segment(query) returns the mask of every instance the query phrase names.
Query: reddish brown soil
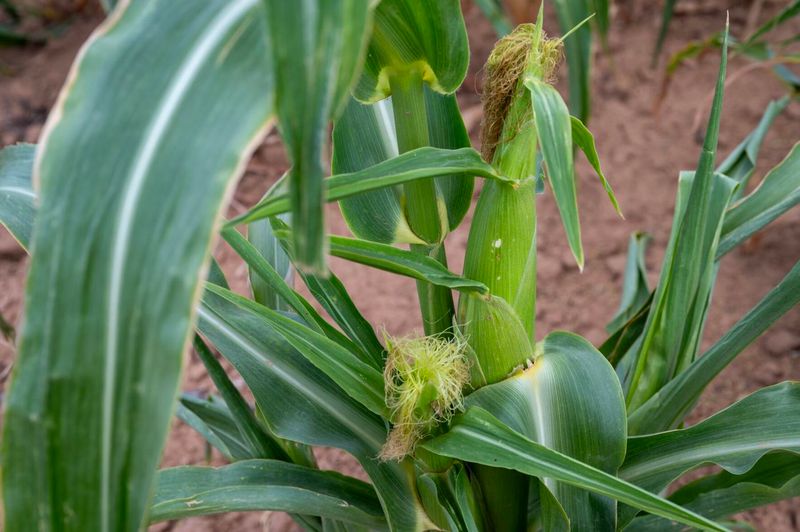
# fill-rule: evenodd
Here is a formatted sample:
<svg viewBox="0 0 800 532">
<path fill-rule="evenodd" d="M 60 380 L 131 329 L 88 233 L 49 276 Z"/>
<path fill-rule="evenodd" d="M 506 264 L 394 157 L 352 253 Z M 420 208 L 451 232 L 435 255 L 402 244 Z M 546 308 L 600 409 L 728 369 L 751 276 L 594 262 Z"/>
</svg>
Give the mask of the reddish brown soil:
<svg viewBox="0 0 800 532">
<path fill-rule="evenodd" d="M 604 326 L 617 306 L 629 233 L 642 229 L 654 236 L 647 262 L 653 269 L 660 263 L 670 226 L 678 170 L 694 168 L 699 152 L 698 136 L 692 126 L 698 108 L 711 93 L 718 63 L 713 54 L 692 62 L 677 75 L 658 114 L 652 113 L 662 76 L 648 64 L 659 17 L 656 9 L 628 0 L 615 7 L 610 39 L 613 61 L 598 55 L 593 75 L 594 111 L 591 125 L 605 170 L 615 189 L 627 220 L 618 220 L 585 161 L 577 163 L 581 181 L 579 198 L 587 256 L 585 272 L 579 273 L 573 263 L 551 197 L 541 197 L 539 204 L 540 269 L 538 323 L 539 336 L 557 328 L 574 331 L 597 343 L 604 339 Z M 0 49 L 0 146 L 20 141 L 35 142 L 76 51 L 100 19 L 91 9 L 71 20 L 62 35 L 39 47 Z M 705 338 L 708 346 L 776 284 L 800 256 L 800 210 L 784 216 L 756 239 L 731 254 L 722 263 Z M 697 421 L 764 385 L 800 377 L 800 310 L 794 309 L 732 364 L 706 392 L 691 419 Z M 414 285 L 408 280 L 336 260 L 331 263 L 366 316 L 377 326 L 397 335 L 420 328 Z M 768 100 L 781 96 L 783 88 L 767 72 L 759 70 L 733 83 L 726 95 L 720 142 L 720 153 L 727 153 L 756 124 Z M 477 139 L 480 117 L 479 98 L 480 68 L 494 40 L 493 31 L 470 2 L 464 4 L 473 49 L 472 68 L 459 97 L 472 136 Z M 273 132 L 256 154 L 238 188 L 231 211 L 239 211 L 252 204 L 287 167 L 277 134 Z M 13 323 L 19 320 L 28 260 L 5 231 L 0 228 L 0 312 Z M 673 51 L 689 40 L 701 38 L 724 24 L 724 11 L 716 1 L 690 2 L 676 16 L 665 49 Z M 285 516 L 254 513 L 195 519 L 157 527 L 161 530 L 290 530 L 292 526 Z M 795 102 L 776 122 L 763 147 L 757 177 L 781 160 L 800 135 L 800 107 Z M 165 453 L 164 465 L 203 463 L 205 448 L 200 438 L 189 428 L 175 421 Z M 796 502 L 784 502 L 743 515 L 762 531 L 797 531 L 800 509 Z M 198 359 L 189 357 L 183 388 L 206 393 L 213 390 Z M 217 253 L 235 288 L 246 290 L 245 270 L 229 250 L 220 246 Z M 448 240 L 451 268 L 460 270 L 470 217 Z M 359 473 L 351 460 L 339 452 L 322 449 L 318 454 L 323 467 Z M 730 9 L 732 32 L 741 34 L 747 20 L 749 1 Z M 14 347 L 0 339 L 0 373 L 4 381 L 14 357 Z M 347 232 L 335 208 L 328 208 L 330 229 L 338 233 Z M 763 2 L 762 19 L 779 9 L 781 2 Z M 729 68 L 732 73 L 747 63 L 734 58 Z M 549 28 L 557 28 L 552 16 L 548 17 Z"/>
</svg>

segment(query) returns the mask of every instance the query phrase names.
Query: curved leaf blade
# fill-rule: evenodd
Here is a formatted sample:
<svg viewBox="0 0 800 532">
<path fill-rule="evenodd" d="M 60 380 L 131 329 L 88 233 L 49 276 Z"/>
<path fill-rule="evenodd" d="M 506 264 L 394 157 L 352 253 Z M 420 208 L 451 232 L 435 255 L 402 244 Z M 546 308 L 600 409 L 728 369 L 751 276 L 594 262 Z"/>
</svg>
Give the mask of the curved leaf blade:
<svg viewBox="0 0 800 532">
<path fill-rule="evenodd" d="M 211 1 L 199 5 L 161 1 L 122 4 L 98 30 L 80 55 L 38 150 L 34 182 L 39 184 L 41 205 L 28 284 L 25 326 L 6 411 L 3 442 L 3 479 L 7 530 L 38 529 L 43 523 L 65 530 L 137 529 L 145 519 L 148 498 L 171 415 L 200 278 L 211 243 L 214 222 L 229 186 L 242 171 L 242 163 L 267 126 L 272 82 L 261 3 L 255 0 Z"/>
<path fill-rule="evenodd" d="M 371 528 L 386 529 L 386 524 L 379 501 L 370 485 L 358 480 L 330 471 L 322 471 L 275 460 L 248 460 L 217 468 L 189 466 L 166 469 L 159 472 L 151 513 L 151 523 L 161 521 L 227 512 L 240 511 L 268 510 L 295 513 L 309 513 Z"/>
<path fill-rule="evenodd" d="M 641 509 L 705 530 L 725 531 L 726 529 L 713 522 L 638 487 L 535 442 L 514 431 L 483 409 L 473 407 L 454 421 L 448 432 L 421 444 L 427 449 L 438 454 L 476 463 L 516 470 L 529 475 L 550 478 L 608 496 Z"/>
<path fill-rule="evenodd" d="M 36 199 L 31 180 L 36 146 L 31 144 L 20 144 L 0 149 L 0 223 L 5 227 L 24 249 L 28 250 L 31 240 L 36 209 L 35 203 Z"/>
</svg>

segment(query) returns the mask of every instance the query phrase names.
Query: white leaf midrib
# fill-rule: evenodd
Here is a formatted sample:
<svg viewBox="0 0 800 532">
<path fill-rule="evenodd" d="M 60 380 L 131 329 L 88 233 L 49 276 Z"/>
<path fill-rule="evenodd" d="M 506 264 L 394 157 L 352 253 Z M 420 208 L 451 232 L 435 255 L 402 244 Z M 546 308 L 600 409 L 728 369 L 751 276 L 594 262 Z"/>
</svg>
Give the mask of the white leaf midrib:
<svg viewBox="0 0 800 532">
<path fill-rule="evenodd" d="M 107 317 L 103 394 L 101 446 L 101 531 L 110 531 L 110 507 L 112 434 L 114 413 L 114 397 L 118 350 L 118 340 L 121 296 L 127 255 L 136 208 L 140 201 L 142 191 L 162 138 L 168 132 L 183 99 L 210 56 L 218 47 L 235 23 L 251 8 L 256 4 L 257 0 L 234 0 L 223 7 L 204 32 L 200 33 L 196 43 L 179 67 L 155 109 L 152 119 L 143 133 L 143 142 L 138 147 L 133 164 L 126 177 L 120 209 L 115 228 L 114 244 L 110 264 L 110 277 L 107 302 Z"/>
</svg>

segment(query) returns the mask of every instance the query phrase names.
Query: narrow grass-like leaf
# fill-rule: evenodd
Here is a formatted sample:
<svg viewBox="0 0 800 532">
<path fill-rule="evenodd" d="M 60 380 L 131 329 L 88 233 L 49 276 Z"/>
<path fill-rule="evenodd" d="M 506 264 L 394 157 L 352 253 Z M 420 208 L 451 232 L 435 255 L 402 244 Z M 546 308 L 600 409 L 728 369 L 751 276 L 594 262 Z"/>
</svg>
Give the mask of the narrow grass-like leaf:
<svg viewBox="0 0 800 532">
<path fill-rule="evenodd" d="M 665 41 L 673 15 L 675 6 L 678 0 L 665 0 L 662 12 L 660 26 L 651 61 L 653 66 L 655 66 L 657 62 Z"/>
<path fill-rule="evenodd" d="M 646 233 L 637 232 L 630 235 L 626 262 L 621 299 L 619 307 L 615 315 L 606 327 L 608 332 L 615 332 L 642 310 L 643 307 L 650 297 L 650 290 L 648 286 L 645 256 L 647 245 L 650 238 Z"/>
<path fill-rule="evenodd" d="M 774 452 L 764 456 L 746 473 L 737 475 L 724 471 L 698 479 L 684 486 L 672 494 L 669 498 L 688 509 L 710 518 L 719 519 L 744 511 L 794 497 L 800 496 L 800 455 L 788 452 Z M 656 530 L 666 532 L 682 530 L 679 525 L 654 516 L 646 515 L 635 519 L 625 528 L 625 532 L 644 532 Z"/>
<path fill-rule="evenodd" d="M 251 452 L 251 457 L 256 458 L 284 460 L 288 460 L 288 456 L 281 446 L 265 429 L 258 421 L 250 407 L 232 382 L 219 362 L 200 337 L 195 336 L 194 346 L 197 353 L 231 413 L 231 417 Z"/>
<path fill-rule="evenodd" d="M 363 170 L 351 173 L 335 175 L 324 181 L 327 201 L 335 201 L 420 179 L 457 174 L 468 174 L 511 182 L 513 181 L 500 175 L 488 164 L 482 160 L 479 153 L 472 148 L 450 149 L 423 147 L 378 163 Z M 286 194 L 276 194 L 265 199 L 246 213 L 232 220 L 228 225 L 247 223 L 267 217 L 287 212 L 290 208 L 289 199 Z M 375 238 L 374 240 L 391 242 L 398 241 L 396 230 L 391 227 L 391 239 Z"/>
<path fill-rule="evenodd" d="M 35 203 L 36 198 L 33 189 L 31 179 L 36 146 L 31 144 L 20 144 L 0 149 L 0 221 L 24 249 L 28 249 L 30 245 L 36 208 Z"/>
<path fill-rule="evenodd" d="M 158 475 L 158 482 L 152 508 L 151 522 L 236 511 L 281 511 L 297 513 L 304 512 L 376 529 L 385 529 L 386 524 L 379 501 L 372 487 L 362 481 L 331 471 L 322 471 L 274 460 L 248 460 L 218 468 L 187 466 L 161 470 Z"/>
<path fill-rule="evenodd" d="M 623 218 L 622 212 L 612 189 L 601 169 L 599 158 L 596 149 L 594 137 L 585 125 L 577 117 L 570 116 L 572 139 L 575 144 L 585 155 L 588 161 L 595 171 L 600 179 L 601 183 L 618 215 Z"/>
<path fill-rule="evenodd" d="M 703 355 L 661 389 L 643 405 L 631 414 L 629 420 L 629 430 L 634 434 L 644 434 L 677 427 L 689 412 L 708 384 L 749 345 L 783 315 L 800 302 L 800 261 L 792 269 L 778 285 L 774 288 Z"/>
<path fill-rule="evenodd" d="M 756 29 L 747 39 L 746 44 L 751 44 L 767 33 L 771 31 L 800 14 L 800 0 L 795 0 L 788 4 L 779 12 Z"/>
<path fill-rule="evenodd" d="M 781 163 L 771 170 L 755 190 L 728 209 L 725 216 L 720 243 L 717 253 L 719 258 L 762 228 L 773 221 L 800 202 L 800 143 L 797 143 Z"/>
<path fill-rule="evenodd" d="M 630 505 L 705 530 L 725 531 L 726 529 L 713 522 L 625 481 L 544 446 L 525 437 L 510 428 L 483 409 L 472 407 L 464 414 L 457 417 L 447 433 L 423 443 L 423 447 L 438 454 L 476 463 L 516 470 L 528 475 L 552 479 L 613 498 Z"/>
<path fill-rule="evenodd" d="M 714 98 L 705 139 L 694 176 L 684 175 L 680 184 L 672 232 L 658 285 L 643 336 L 641 348 L 634 356 L 633 373 L 627 391 L 628 407 L 638 407 L 695 358 L 716 274 L 715 256 L 724 213 L 736 184 L 733 180 L 714 172 L 714 161 L 716 154 L 727 61 L 728 30 L 726 25 L 719 71 Z"/>
<path fill-rule="evenodd" d="M 324 372 L 352 397 L 376 414 L 382 415 L 387 414 L 384 398 L 384 387 L 382 374 L 337 343 L 281 314 L 228 290 L 208 284 L 207 290 L 216 294 L 239 306 L 257 314 L 268 323 L 285 340 L 317 367 Z"/>
<path fill-rule="evenodd" d="M 530 90 L 536 126 L 548 176 L 567 236 L 569 245 L 578 265 L 582 270 L 584 263 L 584 257 L 581 239 L 572 148 L 573 144 L 570 114 L 559 93 L 549 84 L 531 78 L 525 80 L 525 86 Z"/>
<path fill-rule="evenodd" d="M 189 394 L 181 394 L 175 416 L 194 429 L 211 445 L 222 453 L 230 461 L 257 458 L 252 454 L 252 450 L 243 439 L 230 411 L 222 400 L 212 396 L 207 399 L 203 399 Z"/>
<path fill-rule="evenodd" d="M 755 167 L 762 143 L 774 120 L 787 106 L 790 101 L 789 96 L 785 96 L 779 100 L 774 100 L 769 103 L 757 127 L 746 136 L 741 143 L 735 147 L 722 163 L 718 166 L 716 171 L 725 175 L 737 181 L 739 185 L 732 199 L 737 200 L 745 194 L 747 185 Z"/>
<path fill-rule="evenodd" d="M 332 272 L 325 278 L 300 273 L 304 282 L 313 296 L 352 341 L 364 351 L 375 368 L 382 371 L 384 364 L 384 350 L 371 325 L 363 316 L 353 302 L 340 280 Z"/>
<path fill-rule="evenodd" d="M 439 262 L 431 258 L 383 244 L 356 239 L 336 236 L 330 236 L 330 251 L 331 255 L 370 266 L 375 268 L 429 282 L 435 285 L 450 288 L 464 292 L 476 292 L 480 294 L 485 294 L 489 291 L 484 284 L 457 275 L 451 272 Z"/>
<path fill-rule="evenodd" d="M 619 476 L 652 491 L 659 491 L 685 472 L 705 464 L 715 464 L 734 474 L 741 474 L 747 471 L 768 452 L 785 450 L 800 454 L 800 382 L 786 382 L 759 390 L 722 411 L 689 428 L 629 438 L 627 455 Z"/>
<path fill-rule="evenodd" d="M 200 5 L 160 0 L 122 4 L 98 29 L 82 51 L 48 123 L 37 154 L 34 182 L 38 184 L 41 214 L 37 220 L 26 300 L 25 326 L 5 407 L 2 464 L 6 530 L 33 530 L 46 526 L 66 531 L 137 529 L 145 522 L 151 488 L 169 426 L 200 279 L 214 233 L 215 220 L 229 186 L 242 173 L 244 161 L 265 130 L 269 116 L 273 84 L 262 3 L 255 0 L 210 0 Z"/>
<path fill-rule="evenodd" d="M 199 329 L 236 368 L 248 384 L 273 433 L 282 438 L 310 445 L 338 447 L 352 453 L 365 469 L 377 491 L 392 530 L 416 531 L 427 522 L 409 483 L 410 476 L 406 464 L 380 462 L 376 458 L 386 438 L 385 422 L 350 397 L 330 379 L 298 353 L 260 314 L 234 304 L 207 291 L 199 315 Z"/>
</svg>

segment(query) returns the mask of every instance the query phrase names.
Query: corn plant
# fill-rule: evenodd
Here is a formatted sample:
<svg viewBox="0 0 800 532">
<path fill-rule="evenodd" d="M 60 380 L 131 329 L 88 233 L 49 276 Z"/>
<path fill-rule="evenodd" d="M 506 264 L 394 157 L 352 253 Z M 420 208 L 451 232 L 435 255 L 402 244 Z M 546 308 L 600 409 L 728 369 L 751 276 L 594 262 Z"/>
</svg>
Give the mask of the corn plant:
<svg viewBox="0 0 800 532">
<path fill-rule="evenodd" d="M 5 530 L 138 530 L 148 523 L 230 511 L 281 510 L 307 530 L 451 530 L 455 531 L 727 529 L 719 522 L 740 511 L 800 494 L 800 387 L 791 381 L 764 388 L 691 427 L 685 418 L 713 377 L 800 299 L 800 264 L 701 357 L 700 342 L 719 262 L 729 251 L 800 201 L 800 144 L 747 195 L 743 189 L 775 110 L 715 169 L 727 53 L 725 44 L 706 136 L 696 170 L 679 175 L 674 224 L 658 283 L 651 290 L 643 270 L 644 236 L 633 235 L 620 308 L 609 323 L 609 339 L 597 347 L 571 332 L 536 333 L 536 192 L 552 191 L 575 263 L 584 268 L 573 159 L 575 146 L 587 156 L 616 210 L 620 210 L 601 169 L 594 138 L 551 85 L 564 42 L 546 37 L 540 17 L 499 40 L 487 63 L 481 153 L 470 146 L 454 93 L 464 79 L 468 58 L 466 33 L 458 0 L 422 4 L 414 1 L 157 0 L 120 3 L 83 49 L 38 145 L 14 145 L 0 152 L 0 220 L 32 255 L 19 350 L 5 406 L 2 453 Z M 424 335 L 379 338 L 323 259 L 327 254 L 417 280 Z M 293 166 L 256 206 L 232 221 L 220 218 L 227 193 L 275 118 Z M 157 469 L 171 415 L 177 414 L 231 462 L 224 466 Z M 191 342 L 219 393 L 207 399 L 181 394 L 175 406 L 182 354 Z M 483 180 L 460 275 L 447 269 L 444 241 L 468 211 L 475 177 Z M 247 265 L 252 291 L 246 296 L 232 291 L 209 251 L 218 233 Z M 318 469 L 312 446 L 341 448 L 359 461 L 370 483 Z M 320 206 L 337 201 L 354 237 L 324 234 Z M 708 463 L 721 467 L 671 493 L 665 490 L 686 473 Z M 237 369 L 256 401 L 251 406 L 226 373 L 216 353 Z M 332 118 L 332 176 L 323 180 L 322 154 Z M 294 289 L 295 273 L 325 313 Z"/>
</svg>

